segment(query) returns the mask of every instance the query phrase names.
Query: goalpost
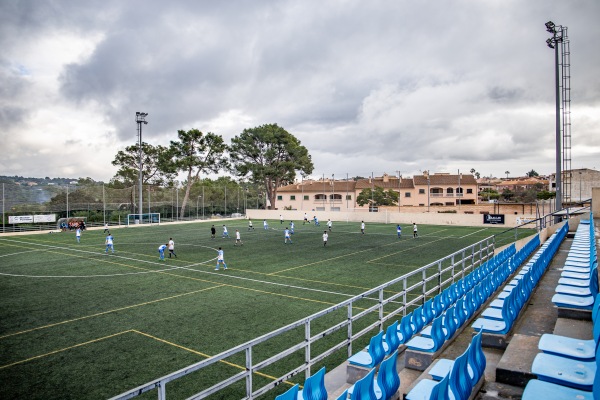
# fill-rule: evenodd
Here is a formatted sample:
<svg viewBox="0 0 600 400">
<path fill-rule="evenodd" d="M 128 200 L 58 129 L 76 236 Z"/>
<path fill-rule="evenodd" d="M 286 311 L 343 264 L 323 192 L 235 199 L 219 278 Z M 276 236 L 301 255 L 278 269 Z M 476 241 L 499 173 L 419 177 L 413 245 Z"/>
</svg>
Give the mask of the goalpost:
<svg viewBox="0 0 600 400">
<path fill-rule="evenodd" d="M 131 225 L 146 224 L 160 224 L 160 213 L 145 213 L 141 214 L 127 214 L 127 226 Z"/>
</svg>

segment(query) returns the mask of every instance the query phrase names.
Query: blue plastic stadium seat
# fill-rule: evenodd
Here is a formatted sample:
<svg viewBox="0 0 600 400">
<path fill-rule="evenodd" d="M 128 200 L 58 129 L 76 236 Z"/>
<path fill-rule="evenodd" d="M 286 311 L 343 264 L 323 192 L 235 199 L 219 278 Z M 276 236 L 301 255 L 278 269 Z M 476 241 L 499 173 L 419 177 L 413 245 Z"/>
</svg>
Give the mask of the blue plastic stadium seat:
<svg viewBox="0 0 600 400">
<path fill-rule="evenodd" d="M 594 383 L 594 388 L 593 392 L 579 390 L 544 381 L 533 379 L 528 382 L 521 398 L 523 400 L 594 400 L 600 399 L 600 390 L 596 387 L 600 387 L 600 383 Z"/>
<path fill-rule="evenodd" d="M 541 380 L 591 392 L 597 368 L 596 361 L 587 361 L 575 360 L 550 354 L 540 353 L 535 358 L 532 365 L 532 373 L 536 375 Z"/>
<path fill-rule="evenodd" d="M 445 341 L 445 336 L 442 330 L 442 316 L 438 316 L 440 317 L 435 318 L 432 325 L 431 333 L 431 337 L 429 338 L 421 336 L 414 337 L 407 343 L 407 347 L 412 350 L 427 352 L 435 352 L 442 346 Z"/>
<path fill-rule="evenodd" d="M 352 388 L 352 392 L 350 395 L 350 400 L 378 400 L 383 398 L 381 390 L 378 397 L 375 391 L 374 382 L 375 369 L 373 368 L 367 375 L 355 383 L 355 384 Z"/>
<path fill-rule="evenodd" d="M 596 298 L 592 311 L 593 329 L 593 339 L 588 340 L 584 340 L 563 336 L 551 334 L 546 334 L 542 335 L 538 344 L 538 348 L 545 353 L 552 354 L 564 357 L 586 361 L 591 361 L 595 359 L 595 355 L 596 347 L 600 339 L 600 318 L 598 318 L 598 313 L 600 309 L 600 293 Z"/>
<path fill-rule="evenodd" d="M 399 344 L 405 344 L 412 337 L 414 333 L 413 328 L 411 321 L 412 317 L 412 313 L 410 313 L 405 316 L 402 319 L 399 326 L 398 330 Z"/>
<path fill-rule="evenodd" d="M 297 398 L 299 390 L 299 385 L 297 384 L 284 393 L 276 397 L 275 400 L 297 400 Z"/>
<path fill-rule="evenodd" d="M 368 368 L 372 368 L 378 365 L 382 361 L 385 356 L 385 352 L 383 344 L 383 331 L 380 331 L 379 333 L 371 338 L 369 346 L 368 351 L 361 351 L 352 356 L 348 360 L 351 365 L 356 365 Z"/>
<path fill-rule="evenodd" d="M 388 327 L 385 334 L 383 338 L 384 341 L 383 344 L 386 355 L 393 353 L 400 345 L 400 343 L 397 331 L 398 331 L 398 321 L 396 321 Z"/>
<path fill-rule="evenodd" d="M 305 380 L 304 386 L 302 390 L 298 392 L 298 399 L 309 400 L 327 400 L 328 397 L 324 382 L 325 372 L 325 366 L 318 371 L 314 374 Z"/>
</svg>

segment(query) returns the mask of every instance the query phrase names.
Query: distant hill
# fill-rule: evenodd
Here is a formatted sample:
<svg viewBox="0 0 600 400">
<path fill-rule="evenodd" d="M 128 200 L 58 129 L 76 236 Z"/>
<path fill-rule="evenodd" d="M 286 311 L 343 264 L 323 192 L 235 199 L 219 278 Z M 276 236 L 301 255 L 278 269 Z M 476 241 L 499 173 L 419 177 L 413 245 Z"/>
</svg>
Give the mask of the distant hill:
<svg viewBox="0 0 600 400">
<path fill-rule="evenodd" d="M 51 178 L 47 177 L 43 178 L 28 177 L 18 176 L 0 176 L 0 183 L 8 183 L 20 185 L 25 186 L 60 185 L 65 185 L 70 184 L 79 180 L 79 178 Z"/>
</svg>

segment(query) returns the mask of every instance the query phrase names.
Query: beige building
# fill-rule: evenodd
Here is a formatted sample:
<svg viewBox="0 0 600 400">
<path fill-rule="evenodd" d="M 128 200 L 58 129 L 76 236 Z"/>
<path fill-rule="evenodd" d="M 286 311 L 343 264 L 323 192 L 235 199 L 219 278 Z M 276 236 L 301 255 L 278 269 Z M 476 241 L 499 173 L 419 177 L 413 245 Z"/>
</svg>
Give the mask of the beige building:
<svg viewBox="0 0 600 400">
<path fill-rule="evenodd" d="M 399 193 L 399 206 L 403 207 L 420 206 L 454 206 L 459 204 L 476 204 L 478 191 L 476 179 L 471 175 L 441 173 L 429 174 L 425 173 L 411 178 L 400 178 L 385 174 L 381 177 L 355 180 L 332 180 L 328 179 L 314 180 L 309 180 L 278 188 L 276 208 L 281 209 L 327 211 L 345 211 L 353 209 L 360 209 L 369 210 L 367 205 L 360 207 L 356 202 L 357 196 L 365 189 L 374 189 L 380 187 L 386 190 L 390 189 Z"/>
</svg>

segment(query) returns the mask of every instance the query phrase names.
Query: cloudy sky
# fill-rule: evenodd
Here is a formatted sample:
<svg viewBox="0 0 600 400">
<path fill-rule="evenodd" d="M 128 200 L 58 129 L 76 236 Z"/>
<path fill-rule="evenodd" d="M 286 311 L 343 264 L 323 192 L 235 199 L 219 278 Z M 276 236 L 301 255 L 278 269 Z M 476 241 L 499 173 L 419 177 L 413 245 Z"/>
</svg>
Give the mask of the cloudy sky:
<svg viewBox="0 0 600 400">
<path fill-rule="evenodd" d="M 571 53 L 572 168 L 600 168 L 600 0 L 476 0 L 420 1 L 303 0 L 155 1 L 1 0 L 0 5 L 0 127 L 1 140 L 0 174 L 39 177 L 87 177 L 108 182 L 117 170 L 110 164 L 118 150 L 136 142 L 135 111 L 148 112 L 143 140 L 156 145 L 176 139 L 176 130 L 196 128 L 222 135 L 227 142 L 244 129 L 275 122 L 296 136 L 308 148 L 315 165 L 314 176 L 339 177 L 388 173 L 409 176 L 424 170 L 465 173 L 473 167 L 484 176 L 522 175 L 533 168 L 541 174 L 553 173 L 555 152 L 554 53 L 544 43 L 549 36 L 543 24 L 549 20 L 568 27 Z"/>
</svg>

